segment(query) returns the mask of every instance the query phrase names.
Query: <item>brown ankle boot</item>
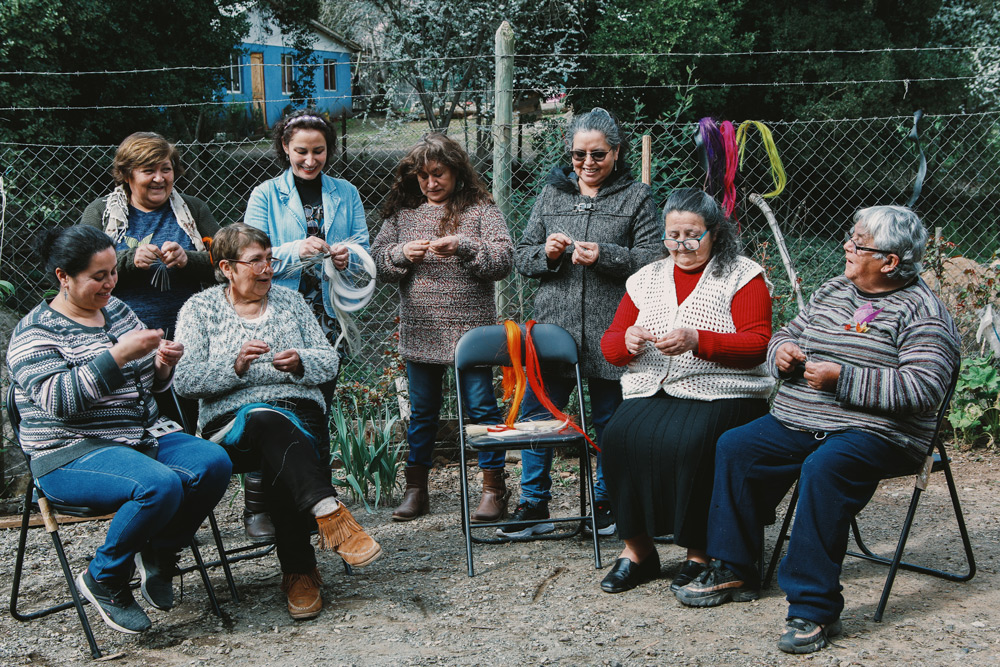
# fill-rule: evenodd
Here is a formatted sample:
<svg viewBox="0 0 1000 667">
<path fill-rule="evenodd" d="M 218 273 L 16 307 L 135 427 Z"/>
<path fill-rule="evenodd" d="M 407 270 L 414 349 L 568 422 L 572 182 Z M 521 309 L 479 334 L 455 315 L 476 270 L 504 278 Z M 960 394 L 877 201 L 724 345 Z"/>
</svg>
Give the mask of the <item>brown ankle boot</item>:
<svg viewBox="0 0 1000 667">
<path fill-rule="evenodd" d="M 281 586 L 281 590 L 286 594 L 288 612 L 293 619 L 300 620 L 313 618 L 319 615 L 322 609 L 322 601 L 320 589 L 322 582 L 318 570 L 314 567 L 311 572 L 303 574 L 293 573 L 283 574 Z"/>
<path fill-rule="evenodd" d="M 469 517 L 472 523 L 486 523 L 498 521 L 506 515 L 508 502 L 511 492 L 505 486 L 505 470 L 501 469 L 482 469 L 483 475 L 483 490 L 481 500 L 477 510 Z"/>
<path fill-rule="evenodd" d="M 247 538 L 253 543 L 273 543 L 275 539 L 275 530 L 272 520 L 268 513 L 263 491 L 263 480 L 260 472 L 253 472 L 245 475 L 244 480 L 244 492 L 245 506 L 243 518 Z"/>
<path fill-rule="evenodd" d="M 404 469 L 406 481 L 406 486 L 402 502 L 393 513 L 392 517 L 393 521 L 410 521 L 422 515 L 429 513 L 429 502 L 428 483 L 429 467 L 420 465 L 408 466 Z"/>
<path fill-rule="evenodd" d="M 381 547 L 356 521 L 348 509 L 341 503 L 334 512 L 316 517 L 319 535 L 318 548 L 335 551 L 346 562 L 353 567 L 361 568 L 369 564 L 381 555 Z"/>
</svg>

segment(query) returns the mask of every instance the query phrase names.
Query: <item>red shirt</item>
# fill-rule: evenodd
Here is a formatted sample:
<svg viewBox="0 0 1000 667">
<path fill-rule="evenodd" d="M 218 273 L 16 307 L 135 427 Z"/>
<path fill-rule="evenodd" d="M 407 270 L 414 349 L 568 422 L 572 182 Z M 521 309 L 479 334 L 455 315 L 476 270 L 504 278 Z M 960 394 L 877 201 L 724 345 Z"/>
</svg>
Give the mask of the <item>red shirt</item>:
<svg viewBox="0 0 1000 667">
<path fill-rule="evenodd" d="M 721 333 L 698 329 L 698 348 L 693 352 L 697 357 L 735 368 L 751 368 L 765 362 L 767 347 L 772 331 L 772 303 L 763 275 L 757 275 L 735 294 L 731 303 L 731 314 L 737 333 Z M 624 366 L 635 358 L 625 347 L 625 331 L 637 321 L 639 311 L 627 293 L 619 305 L 612 323 L 601 339 L 601 349 L 608 362 L 617 366 Z M 674 278 L 678 305 L 684 302 L 696 286 L 705 267 L 692 272 L 686 272 L 674 266 Z"/>
</svg>

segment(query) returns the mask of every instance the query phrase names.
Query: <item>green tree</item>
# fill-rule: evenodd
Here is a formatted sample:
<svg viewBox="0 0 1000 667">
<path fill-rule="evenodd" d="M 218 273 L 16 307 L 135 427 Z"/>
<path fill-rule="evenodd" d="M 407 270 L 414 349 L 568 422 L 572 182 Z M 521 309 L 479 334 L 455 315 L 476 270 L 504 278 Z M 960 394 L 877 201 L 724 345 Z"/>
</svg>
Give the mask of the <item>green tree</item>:
<svg viewBox="0 0 1000 667">
<path fill-rule="evenodd" d="M 208 114 L 217 113 L 218 108 L 207 104 L 218 100 L 228 71 L 221 69 L 195 69 L 226 64 L 248 28 L 243 13 L 247 3 L 234 0 L 9 0 L 0 4 L 0 69 L 9 73 L 0 78 L 0 106 L 15 109 L 0 111 L 0 140 L 28 143 L 116 143 L 131 131 L 155 129 L 180 140 L 196 139 Z M 106 71 L 145 70 L 133 73 L 77 75 L 14 74 L 10 72 Z M 188 66 L 192 69 L 159 72 L 150 70 Z M 85 107 L 116 107 L 139 106 L 135 109 L 90 109 Z M 37 107 L 68 107 L 60 110 L 41 110 Z"/>
</svg>

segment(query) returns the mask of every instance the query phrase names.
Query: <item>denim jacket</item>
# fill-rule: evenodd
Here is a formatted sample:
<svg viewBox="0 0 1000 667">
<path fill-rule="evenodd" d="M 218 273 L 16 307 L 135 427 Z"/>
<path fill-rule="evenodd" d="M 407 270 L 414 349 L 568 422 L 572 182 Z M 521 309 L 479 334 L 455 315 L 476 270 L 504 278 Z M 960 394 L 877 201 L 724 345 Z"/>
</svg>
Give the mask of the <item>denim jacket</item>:
<svg viewBox="0 0 1000 667">
<path fill-rule="evenodd" d="M 290 167 L 281 175 L 257 186 L 251 194 L 244 219 L 245 224 L 266 232 L 273 245 L 273 254 L 276 259 L 294 263 L 299 258 L 299 247 L 307 235 L 305 215 Z M 347 181 L 322 174 L 323 236 L 330 245 L 353 239 L 366 249 L 370 246 L 364 209 L 357 189 Z M 297 290 L 300 282 L 300 272 L 295 271 L 274 280 L 275 284 Z M 324 301 L 329 316 L 335 317 L 328 298 L 329 282 L 324 278 L 322 283 Z M 355 261 L 352 256 L 350 269 L 354 268 Z"/>
</svg>

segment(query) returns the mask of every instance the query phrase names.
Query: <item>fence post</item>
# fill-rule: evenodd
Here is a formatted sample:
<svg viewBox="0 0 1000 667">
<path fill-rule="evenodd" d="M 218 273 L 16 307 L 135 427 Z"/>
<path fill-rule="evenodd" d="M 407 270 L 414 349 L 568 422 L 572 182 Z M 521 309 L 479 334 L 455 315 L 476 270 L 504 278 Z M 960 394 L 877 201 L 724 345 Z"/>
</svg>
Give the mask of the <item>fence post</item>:
<svg viewBox="0 0 1000 667">
<path fill-rule="evenodd" d="M 651 164 L 652 142 L 652 138 L 650 134 L 644 134 L 642 137 L 642 150 L 641 173 L 641 179 L 644 184 L 651 185 Z"/>
<path fill-rule="evenodd" d="M 514 34 L 510 25 L 505 19 L 495 33 L 495 116 L 493 130 L 493 195 L 497 205 L 509 225 L 511 210 L 513 95 L 513 72 Z M 497 293 L 497 310 L 502 318 L 507 315 L 507 296 L 502 288 Z"/>
</svg>

